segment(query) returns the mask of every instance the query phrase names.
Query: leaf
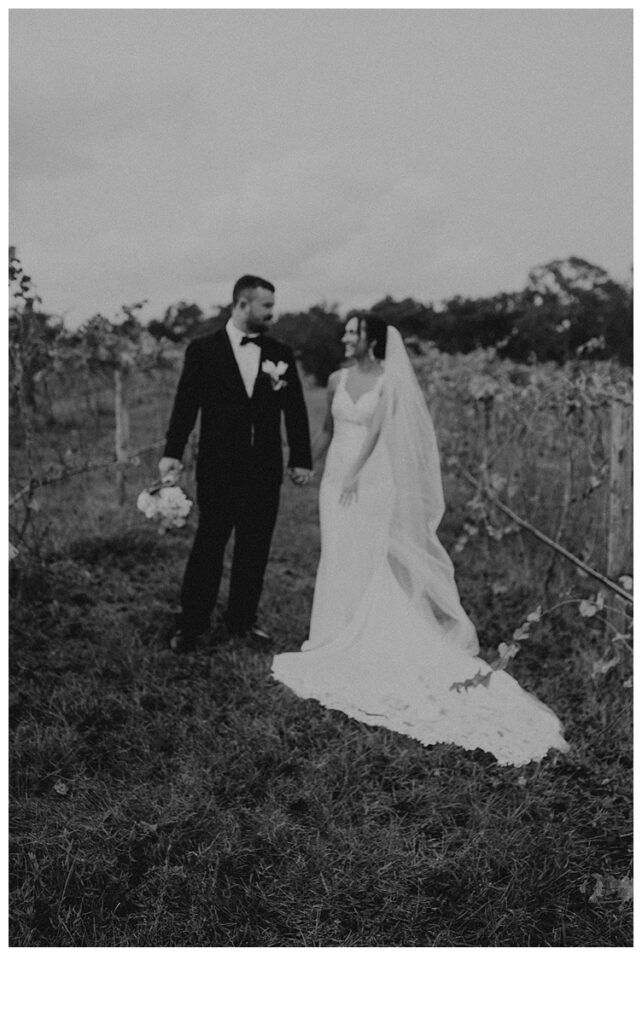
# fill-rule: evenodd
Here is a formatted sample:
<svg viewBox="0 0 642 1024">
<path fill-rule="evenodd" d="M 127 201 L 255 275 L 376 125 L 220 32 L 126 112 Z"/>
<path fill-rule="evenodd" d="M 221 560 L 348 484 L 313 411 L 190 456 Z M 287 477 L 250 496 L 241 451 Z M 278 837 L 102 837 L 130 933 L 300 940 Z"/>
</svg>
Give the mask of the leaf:
<svg viewBox="0 0 642 1024">
<path fill-rule="evenodd" d="M 630 639 L 630 634 L 624 633 L 617 633 L 612 636 L 612 643 L 621 642 L 628 642 Z"/>
<path fill-rule="evenodd" d="M 529 623 L 525 622 L 513 632 L 513 640 L 517 641 L 529 638 Z"/>
<path fill-rule="evenodd" d="M 489 481 L 490 487 L 497 493 L 501 492 L 506 485 L 507 481 L 506 478 L 497 473 L 491 473 Z"/>
<path fill-rule="evenodd" d="M 597 612 L 597 607 L 591 602 L 586 600 L 580 601 L 579 610 L 579 614 L 583 617 L 590 617 L 594 616 Z"/>
<path fill-rule="evenodd" d="M 625 876 L 617 882 L 617 888 L 616 890 L 622 902 L 630 902 L 633 898 L 633 887 L 632 878 Z"/>
<path fill-rule="evenodd" d="M 595 885 L 593 892 L 589 898 L 589 903 L 594 904 L 598 903 L 604 894 L 604 881 L 601 876 L 595 875 Z"/>
<path fill-rule="evenodd" d="M 633 888 L 632 879 L 628 876 L 618 879 L 611 875 L 602 876 L 597 874 L 591 876 L 595 882 L 592 893 L 589 898 L 589 903 L 596 904 L 605 899 L 616 897 L 622 902 L 628 902 L 632 900 L 633 896 Z M 580 891 L 585 894 L 589 888 L 590 884 L 587 879 L 580 887 Z"/>
<path fill-rule="evenodd" d="M 526 621 L 530 623 L 535 623 L 540 621 L 542 616 L 542 609 L 539 604 L 536 609 L 527 616 Z"/>
<path fill-rule="evenodd" d="M 631 689 L 633 685 L 633 678 L 634 677 L 630 676 L 622 683 L 623 688 Z"/>
<path fill-rule="evenodd" d="M 500 643 L 498 647 L 498 652 L 502 661 L 507 661 L 515 657 L 520 649 L 519 645 L 512 643 L 509 646 L 505 643 Z"/>
<path fill-rule="evenodd" d="M 489 536 L 493 539 L 498 541 L 502 540 L 505 535 L 507 531 L 506 528 L 499 528 L 495 527 L 490 524 L 487 524 L 487 532 Z"/>
<path fill-rule="evenodd" d="M 458 692 L 482 685 L 488 688 L 492 674 L 492 670 L 484 673 L 482 670 L 478 670 L 475 675 L 461 682 L 455 682 L 451 684 L 450 689 Z"/>
<path fill-rule="evenodd" d="M 605 675 L 615 666 L 619 663 L 620 659 L 616 654 L 611 660 L 597 659 L 593 664 L 593 670 L 595 674 Z"/>
<path fill-rule="evenodd" d="M 628 591 L 632 591 L 633 587 L 633 578 L 629 575 L 623 575 L 618 578 L 618 582 L 621 584 L 622 588 Z"/>
</svg>

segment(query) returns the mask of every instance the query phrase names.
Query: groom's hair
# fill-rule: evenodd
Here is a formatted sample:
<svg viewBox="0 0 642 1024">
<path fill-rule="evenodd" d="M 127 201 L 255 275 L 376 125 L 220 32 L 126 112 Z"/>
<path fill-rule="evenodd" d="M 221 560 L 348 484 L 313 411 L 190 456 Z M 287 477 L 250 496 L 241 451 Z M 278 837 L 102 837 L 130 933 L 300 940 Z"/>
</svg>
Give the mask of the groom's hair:
<svg viewBox="0 0 642 1024">
<path fill-rule="evenodd" d="M 236 305 L 241 297 L 259 288 L 265 289 L 274 293 L 276 288 L 268 281 L 260 277 L 252 275 L 245 275 L 237 280 L 233 288 L 233 305 Z"/>
<path fill-rule="evenodd" d="M 371 344 L 373 355 L 378 359 L 385 359 L 386 347 L 387 324 L 385 320 L 377 314 L 367 312 L 357 311 L 350 314 L 347 319 L 354 317 L 358 318 L 359 328 L 365 324 L 366 337 Z"/>
</svg>

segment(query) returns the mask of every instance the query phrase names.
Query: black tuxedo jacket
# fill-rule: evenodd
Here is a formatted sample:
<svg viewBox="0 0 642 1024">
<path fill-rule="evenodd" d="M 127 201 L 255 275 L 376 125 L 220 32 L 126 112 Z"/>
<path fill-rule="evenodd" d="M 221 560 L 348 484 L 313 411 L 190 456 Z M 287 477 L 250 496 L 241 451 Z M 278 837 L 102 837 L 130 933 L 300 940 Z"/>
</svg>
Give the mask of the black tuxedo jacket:
<svg viewBox="0 0 642 1024">
<path fill-rule="evenodd" d="M 283 343 L 268 335 L 257 338 L 261 348 L 259 368 L 252 396 L 248 396 L 226 329 L 194 339 L 188 346 L 166 437 L 165 456 L 180 459 L 199 412 L 201 416 L 196 476 L 200 494 L 226 492 L 250 476 L 270 486 L 280 486 L 283 476 L 283 461 L 281 419 L 284 414 L 289 452 L 288 466 L 306 468 L 312 467 L 308 418 L 301 385 L 292 350 Z M 264 360 L 287 363 L 287 369 L 283 375 L 286 386 L 278 390 L 273 389 L 269 376 L 261 369 Z"/>
</svg>

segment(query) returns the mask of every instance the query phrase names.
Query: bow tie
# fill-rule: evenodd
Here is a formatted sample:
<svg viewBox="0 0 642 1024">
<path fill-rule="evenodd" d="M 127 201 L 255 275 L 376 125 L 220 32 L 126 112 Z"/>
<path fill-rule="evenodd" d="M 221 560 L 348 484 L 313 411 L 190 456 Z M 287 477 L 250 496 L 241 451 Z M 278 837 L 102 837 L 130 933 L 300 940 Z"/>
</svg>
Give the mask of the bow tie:
<svg viewBox="0 0 642 1024">
<path fill-rule="evenodd" d="M 240 346 L 244 346 L 251 343 L 255 344 L 259 344 L 258 336 L 250 337 L 252 336 L 245 336 L 241 339 Z"/>
</svg>

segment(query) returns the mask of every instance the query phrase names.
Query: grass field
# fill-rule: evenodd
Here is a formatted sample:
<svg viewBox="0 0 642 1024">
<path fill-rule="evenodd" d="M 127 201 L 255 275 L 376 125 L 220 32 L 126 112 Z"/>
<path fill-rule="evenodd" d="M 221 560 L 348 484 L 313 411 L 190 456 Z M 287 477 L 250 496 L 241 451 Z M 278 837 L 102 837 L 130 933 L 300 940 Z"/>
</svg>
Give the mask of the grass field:
<svg viewBox="0 0 642 1024">
<path fill-rule="evenodd" d="M 130 483 L 131 505 L 115 507 L 113 481 L 102 472 L 42 491 L 42 516 L 51 522 L 44 564 L 16 559 L 12 572 L 10 733 L 11 739 L 10 943 L 14 946 L 627 946 L 632 944 L 631 693 L 617 679 L 590 671 L 602 645 L 601 627 L 565 608 L 542 621 L 512 667 L 522 684 L 552 706 L 564 723 L 571 752 L 522 769 L 498 768 L 491 756 L 444 746 L 426 748 L 407 738 L 358 723 L 291 694 L 268 674 L 272 654 L 233 640 L 208 653 L 177 658 L 165 647 L 194 525 L 163 537 L 133 509 L 137 489 L 154 474 L 150 458 Z M 488 657 L 543 596 L 534 542 L 513 535 L 494 547 L 475 537 L 455 559 L 460 591 Z M 297 649 L 306 636 L 318 552 L 317 485 L 303 492 L 286 483 L 262 604 L 262 619 L 274 635 L 274 651 Z M 451 550 L 462 526 L 463 483 L 446 478 L 449 507 L 440 535 Z M 518 557 L 521 544 L 529 545 L 529 574 L 519 571 Z M 308 392 L 314 419 L 322 403 L 320 392 Z M 157 430 L 154 409 L 147 439 Z"/>
</svg>

